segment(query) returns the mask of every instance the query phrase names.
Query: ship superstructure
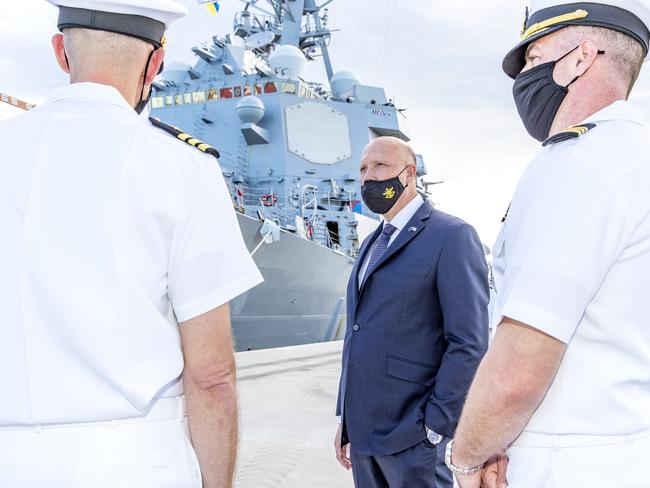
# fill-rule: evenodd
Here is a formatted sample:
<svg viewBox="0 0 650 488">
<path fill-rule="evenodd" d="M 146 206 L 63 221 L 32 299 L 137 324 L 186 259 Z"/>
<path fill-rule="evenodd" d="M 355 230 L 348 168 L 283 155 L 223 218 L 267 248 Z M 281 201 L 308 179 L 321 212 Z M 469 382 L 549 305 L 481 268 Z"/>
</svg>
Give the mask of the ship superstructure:
<svg viewBox="0 0 650 488">
<path fill-rule="evenodd" d="M 233 302 L 233 324 L 238 349 L 269 347 L 336 339 L 342 332 L 344 314 L 343 299 L 351 266 L 361 242 L 379 221 L 361 202 L 358 168 L 363 148 L 372 138 L 387 135 L 409 140 L 401 126 L 402 116 L 381 87 L 365 85 L 351 70 L 334 71 L 328 49 L 332 33 L 328 26 L 327 6 L 333 0 L 317 5 L 315 0 L 243 0 L 243 9 L 235 15 L 232 34 L 216 37 L 191 49 L 198 58 L 195 66 L 173 63 L 155 83 L 151 106 L 152 115 L 216 147 L 221 154 L 220 162 L 246 242 L 265 278 L 265 283 Z M 329 82 L 324 84 L 304 79 L 306 63 L 322 62 Z M 422 158 L 418 156 L 418 176 L 425 174 Z"/>
</svg>

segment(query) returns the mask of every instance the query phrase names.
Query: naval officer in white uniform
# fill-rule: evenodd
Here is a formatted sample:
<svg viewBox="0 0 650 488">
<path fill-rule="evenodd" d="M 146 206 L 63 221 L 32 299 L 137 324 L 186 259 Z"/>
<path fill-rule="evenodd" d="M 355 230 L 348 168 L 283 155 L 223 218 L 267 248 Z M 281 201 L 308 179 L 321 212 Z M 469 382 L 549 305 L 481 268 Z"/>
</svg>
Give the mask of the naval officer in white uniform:
<svg viewBox="0 0 650 488">
<path fill-rule="evenodd" d="M 237 435 L 235 376 L 228 301 L 262 281 L 243 241 L 213 148 L 161 125 L 165 131 L 139 116 L 163 61 L 164 31 L 168 24 L 187 12 L 183 6 L 171 0 L 49 0 L 59 7 L 59 30 L 52 41 L 57 61 L 72 83 L 55 91 L 39 108 L 0 124 L 0 220 L 3 232 L 0 241 L 0 308 L 1 312 L 0 373 L 3 395 L 0 404 L 0 484 L 3 488 L 56 487 L 200 487 L 213 487 L 224 488 L 232 485 Z"/>
<path fill-rule="evenodd" d="M 544 145 L 522 176 L 494 248 L 494 266 L 497 296 L 495 323 L 500 323 L 492 346 L 481 365 L 467 399 L 454 442 L 449 444 L 447 461 L 462 488 L 488 486 L 504 483 L 506 459 L 499 455 L 508 448 L 507 480 L 512 488 L 571 488 L 650 487 L 650 197 L 650 139 L 639 110 L 627 100 L 648 52 L 650 4 L 647 0 L 613 0 L 579 3 L 554 0 L 533 1 L 519 44 L 504 58 L 504 71 L 515 80 L 513 92 L 517 109 L 529 133 Z"/>
</svg>

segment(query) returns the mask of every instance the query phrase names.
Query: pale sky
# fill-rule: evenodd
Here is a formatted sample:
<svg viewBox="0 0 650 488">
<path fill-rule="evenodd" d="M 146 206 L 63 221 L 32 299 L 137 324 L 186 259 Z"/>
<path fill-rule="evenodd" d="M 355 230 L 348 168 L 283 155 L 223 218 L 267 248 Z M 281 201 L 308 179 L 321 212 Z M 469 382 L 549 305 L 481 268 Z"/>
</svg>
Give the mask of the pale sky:
<svg viewBox="0 0 650 488">
<path fill-rule="evenodd" d="M 512 82 L 500 69 L 502 57 L 517 41 L 523 20 L 524 2 L 520 0 L 407 0 L 336 0 L 329 5 L 329 28 L 342 30 L 333 34 L 330 50 L 335 71 L 345 69 L 357 72 L 363 83 L 382 86 L 399 108 L 406 108 L 407 125 L 415 151 L 423 155 L 431 181 L 445 180 L 444 184 L 431 187 L 433 200 L 441 210 L 461 217 L 476 227 L 483 241 L 492 244 L 521 172 L 541 146 L 524 131 L 511 98 Z M 33 103 L 40 103 L 52 89 L 67 82 L 67 77 L 58 68 L 51 53 L 50 38 L 56 31 L 57 10 L 44 0 L 4 1 L 0 22 L 0 91 Z M 244 6 L 237 0 L 221 0 L 221 13 L 213 17 L 191 0 L 179 0 L 190 8 L 190 15 L 173 26 L 168 35 L 167 62 L 180 61 L 195 63 L 191 47 L 218 34 L 231 33 L 233 14 Z M 650 69 L 648 65 L 636 86 L 632 98 L 650 118 Z M 320 66 L 310 66 L 304 78 L 324 81 L 324 73 Z"/>
</svg>

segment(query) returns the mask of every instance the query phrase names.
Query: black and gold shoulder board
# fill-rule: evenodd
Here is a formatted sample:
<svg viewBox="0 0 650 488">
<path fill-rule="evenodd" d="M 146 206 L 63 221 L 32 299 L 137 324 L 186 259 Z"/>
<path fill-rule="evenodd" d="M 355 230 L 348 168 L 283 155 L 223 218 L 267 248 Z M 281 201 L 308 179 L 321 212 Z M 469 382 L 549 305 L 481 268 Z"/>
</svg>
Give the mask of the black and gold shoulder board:
<svg viewBox="0 0 650 488">
<path fill-rule="evenodd" d="M 572 126 L 550 137 L 544 141 L 542 145 L 545 146 L 552 144 L 579 137 L 595 127 L 597 125 L 593 123 L 585 123 L 587 124 Z"/>
<path fill-rule="evenodd" d="M 158 118 L 150 117 L 149 119 L 153 126 L 157 127 L 174 136 L 180 140 L 198 149 L 203 152 L 211 155 L 218 159 L 220 156 L 218 150 L 211 146 L 193 137 L 177 127 L 163 123 Z"/>
</svg>

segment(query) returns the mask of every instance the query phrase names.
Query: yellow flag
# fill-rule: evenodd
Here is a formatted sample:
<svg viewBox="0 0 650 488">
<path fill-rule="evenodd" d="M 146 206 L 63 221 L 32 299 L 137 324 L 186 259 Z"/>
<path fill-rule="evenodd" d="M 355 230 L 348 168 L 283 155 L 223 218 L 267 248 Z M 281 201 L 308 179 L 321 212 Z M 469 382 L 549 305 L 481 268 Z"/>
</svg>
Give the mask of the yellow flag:
<svg viewBox="0 0 650 488">
<path fill-rule="evenodd" d="M 206 8 L 207 8 L 211 15 L 216 15 L 218 11 L 215 3 L 210 3 L 206 4 Z"/>
</svg>

